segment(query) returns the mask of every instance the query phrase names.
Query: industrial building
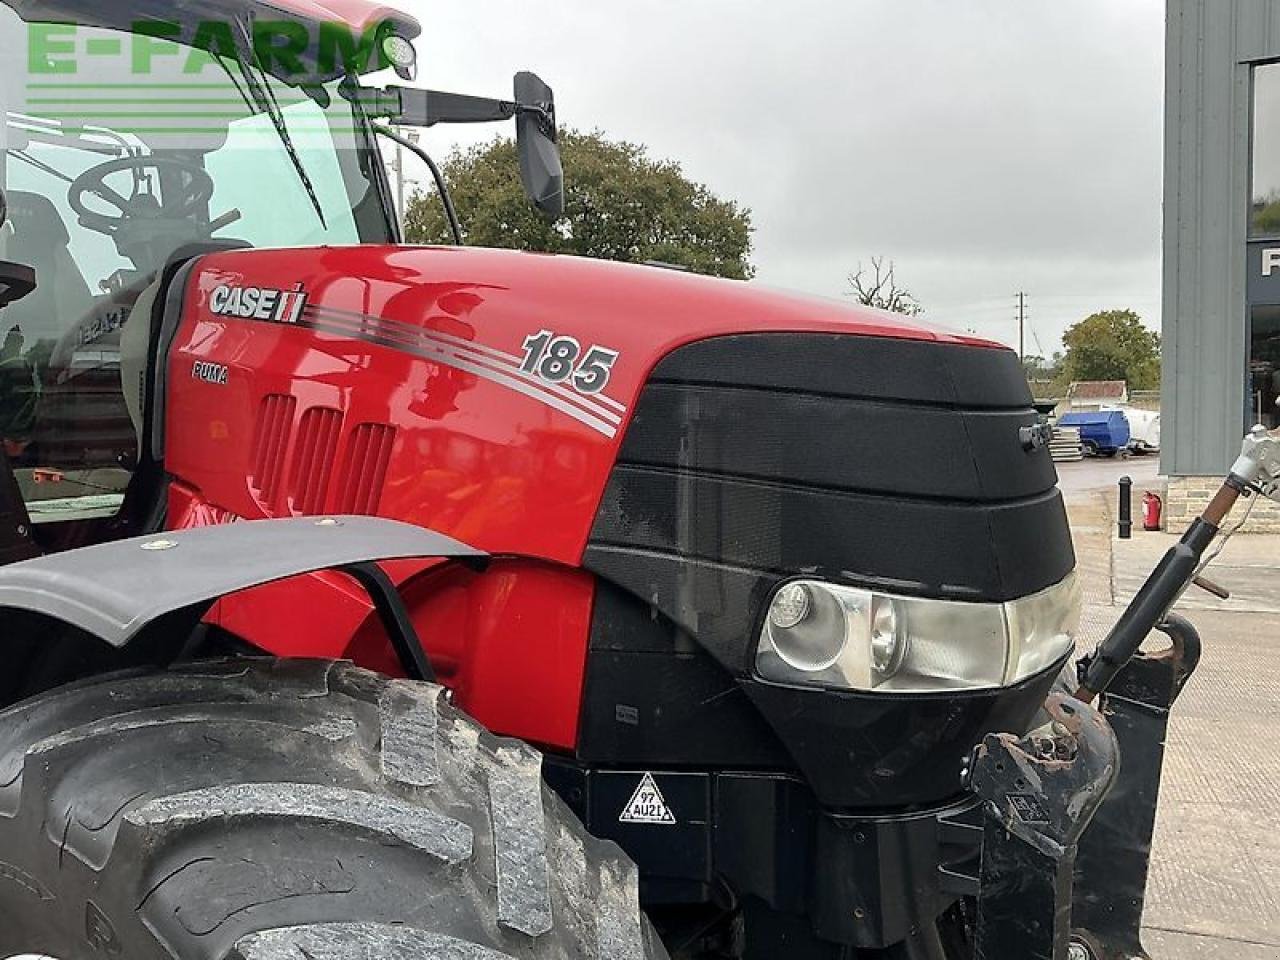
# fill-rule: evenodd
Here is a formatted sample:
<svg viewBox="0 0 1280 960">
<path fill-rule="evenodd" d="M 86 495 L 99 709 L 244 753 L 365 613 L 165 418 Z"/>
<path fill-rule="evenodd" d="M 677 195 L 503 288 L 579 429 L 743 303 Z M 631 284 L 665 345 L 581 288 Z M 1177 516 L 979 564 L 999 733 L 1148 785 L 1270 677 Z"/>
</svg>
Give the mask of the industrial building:
<svg viewBox="0 0 1280 960">
<path fill-rule="evenodd" d="M 1280 4 L 1272 0 L 1167 0 L 1163 328 L 1164 355 L 1162 472 L 1170 475 L 1171 523 L 1195 508 L 1236 456 L 1244 429 L 1255 423 L 1278 425 L 1280 389 Z M 1259 508 L 1257 520 L 1280 527 L 1280 514 Z"/>
</svg>

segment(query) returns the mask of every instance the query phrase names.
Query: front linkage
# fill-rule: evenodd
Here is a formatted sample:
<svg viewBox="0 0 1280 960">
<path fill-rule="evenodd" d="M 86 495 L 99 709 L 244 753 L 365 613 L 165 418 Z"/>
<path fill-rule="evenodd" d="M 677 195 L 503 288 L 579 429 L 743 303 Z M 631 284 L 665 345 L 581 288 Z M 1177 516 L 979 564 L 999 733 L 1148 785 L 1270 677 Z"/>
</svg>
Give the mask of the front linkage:
<svg viewBox="0 0 1280 960">
<path fill-rule="evenodd" d="M 1125 960 L 1148 957 L 1141 944 L 1140 933 L 1170 710 L 1200 658 L 1200 638 L 1194 627 L 1182 617 L 1171 613 L 1158 629 L 1169 637 L 1172 645 L 1156 653 L 1138 652 L 1116 677 L 1103 698 L 1102 709 L 1117 739 L 1124 768 L 1082 839 L 1076 861 L 1072 919 L 1074 952 L 1070 960 Z"/>
<path fill-rule="evenodd" d="M 972 789 L 984 800 L 983 840 L 975 954 L 976 960 L 1052 960 L 1065 956 L 1071 929 L 1071 893 L 1079 840 L 1119 772 L 1117 739 L 1100 712 L 1061 693 L 1053 693 L 1046 704 L 1051 733 L 1037 733 L 1021 740 L 1007 734 L 989 734 L 975 752 L 970 773 Z"/>
<path fill-rule="evenodd" d="M 1147 960 L 1140 931 L 1170 709 L 1200 660 L 1200 639 L 1192 624 L 1169 610 L 1206 565 L 1205 552 L 1221 533 L 1223 521 L 1240 498 L 1257 494 L 1280 500 L 1280 435 L 1255 426 L 1220 491 L 1175 547 L 1168 552 L 1097 650 L 1081 661 L 1079 683 L 1074 696 L 1054 692 L 1045 707 L 1052 721 L 1022 740 L 1007 734 L 990 735 L 976 750 L 967 775 L 969 787 L 984 803 L 983 840 L 974 957 L 981 960 Z M 1141 652 L 1140 645 L 1154 629 L 1168 635 L 1172 645 L 1156 653 Z"/>
<path fill-rule="evenodd" d="M 1098 709 L 1062 693 L 1053 694 L 1047 707 L 1053 726 L 1022 741 L 1007 735 L 992 735 L 977 749 L 971 769 L 970 786 L 984 800 L 983 847 L 975 956 L 978 960 L 1023 957 L 1039 960 L 1145 960 L 1140 931 L 1170 709 L 1200 659 L 1200 639 L 1190 622 L 1171 614 L 1158 629 L 1170 637 L 1171 647 L 1155 653 L 1140 652 L 1115 676 Z M 1125 758 L 1121 777 L 1119 758 Z"/>
</svg>

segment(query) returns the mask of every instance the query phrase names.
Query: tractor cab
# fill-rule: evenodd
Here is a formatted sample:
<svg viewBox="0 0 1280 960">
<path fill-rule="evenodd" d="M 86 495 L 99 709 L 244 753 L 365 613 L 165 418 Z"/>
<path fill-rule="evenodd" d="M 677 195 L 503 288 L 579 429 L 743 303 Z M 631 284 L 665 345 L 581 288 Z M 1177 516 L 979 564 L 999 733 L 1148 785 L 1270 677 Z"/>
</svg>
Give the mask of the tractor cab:
<svg viewBox="0 0 1280 960">
<path fill-rule="evenodd" d="M 341 95 L 349 74 L 301 88 L 238 55 L 239 47 L 224 51 L 111 26 L 22 21 L 11 7 L 0 5 L 0 94 L 4 107 L 0 183 L 8 201 L 9 221 L 0 234 L 0 258 L 34 267 L 38 286 L 30 294 L 0 310 L 0 437 L 36 527 L 112 517 L 119 508 L 138 457 L 152 284 L 168 260 L 182 248 L 318 246 L 391 241 L 396 232 L 370 127 L 360 105 Z"/>
<path fill-rule="evenodd" d="M 0 259 L 35 269 L 36 289 L 0 308 L 0 444 L 14 470 L 37 536 L 49 550 L 100 540 L 102 523 L 116 516 L 140 458 L 159 279 L 173 262 L 220 249 L 316 247 L 394 243 L 400 233 L 379 148 L 379 119 L 406 124 L 515 117 L 518 103 L 434 94 L 428 111 L 426 92 L 365 86 L 368 75 L 392 70 L 410 80 L 416 71 L 412 40 L 420 28 L 406 16 L 365 2 L 349 5 L 341 21 L 308 1 L 275 5 L 213 0 L 201 4 L 103 6 L 84 2 L 0 4 L 0 190 L 7 199 L 8 220 L 0 232 Z M 539 157 L 558 166 L 554 151 L 540 150 Z"/>
</svg>

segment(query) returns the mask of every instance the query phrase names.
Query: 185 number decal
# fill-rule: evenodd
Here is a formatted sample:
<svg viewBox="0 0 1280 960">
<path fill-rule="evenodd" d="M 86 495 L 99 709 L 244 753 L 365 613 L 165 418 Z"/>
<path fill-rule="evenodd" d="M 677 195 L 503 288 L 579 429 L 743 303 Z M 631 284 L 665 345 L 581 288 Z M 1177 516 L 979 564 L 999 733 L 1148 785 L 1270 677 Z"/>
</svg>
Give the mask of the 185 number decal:
<svg viewBox="0 0 1280 960">
<path fill-rule="evenodd" d="M 606 388 L 619 355 L 617 351 L 593 345 L 584 352 L 580 343 L 572 336 L 558 336 L 551 330 L 542 330 L 526 338 L 523 344 L 524 356 L 521 370 L 553 383 L 570 383 L 578 391 L 585 394 L 599 394 Z"/>
</svg>

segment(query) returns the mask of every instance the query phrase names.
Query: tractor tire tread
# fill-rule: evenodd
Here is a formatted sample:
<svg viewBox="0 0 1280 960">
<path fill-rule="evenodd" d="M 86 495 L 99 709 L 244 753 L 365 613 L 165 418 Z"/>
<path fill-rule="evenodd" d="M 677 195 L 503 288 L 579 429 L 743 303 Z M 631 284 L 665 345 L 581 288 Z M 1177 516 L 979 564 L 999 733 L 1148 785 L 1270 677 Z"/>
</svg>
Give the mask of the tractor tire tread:
<svg viewBox="0 0 1280 960">
<path fill-rule="evenodd" d="M 442 687 L 387 678 L 345 663 L 262 659 L 186 665 L 166 672 L 113 675 L 62 688 L 0 712 L 0 955 L 44 952 L 70 960 L 106 954 L 190 960 L 343 960 L 414 957 L 448 960 L 645 960 L 667 956 L 639 909 L 637 869 L 614 844 L 592 838 L 541 778 L 541 754 L 522 742 L 494 737 L 454 707 Z"/>
</svg>

